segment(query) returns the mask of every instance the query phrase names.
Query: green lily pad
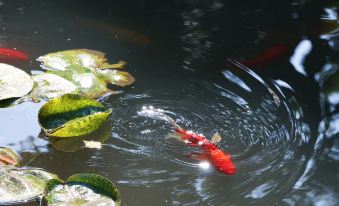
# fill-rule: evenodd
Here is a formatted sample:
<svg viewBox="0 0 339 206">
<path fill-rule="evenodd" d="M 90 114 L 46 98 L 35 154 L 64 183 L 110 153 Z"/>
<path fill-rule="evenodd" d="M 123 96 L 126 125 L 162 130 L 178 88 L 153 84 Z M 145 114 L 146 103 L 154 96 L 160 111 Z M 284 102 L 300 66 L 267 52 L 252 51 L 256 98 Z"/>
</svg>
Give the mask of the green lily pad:
<svg viewBox="0 0 339 206">
<path fill-rule="evenodd" d="M 0 192 L 0 205 L 14 204 L 13 205 L 30 200 L 37 198 L 42 195 L 46 187 L 47 182 L 51 179 L 57 179 L 58 177 L 53 174 L 37 168 L 26 168 L 4 167 L 0 167 L 0 183 L 1 187 Z"/>
<path fill-rule="evenodd" d="M 32 79 L 27 73 L 20 69 L 10 65 L 2 63 L 0 63 L 0 100 L 3 100 L 13 98 L 17 98 L 21 97 L 25 95 L 31 91 L 33 87 L 33 81 Z"/>
<path fill-rule="evenodd" d="M 93 174 L 77 174 L 72 176 L 68 178 L 67 182 L 63 183 L 62 181 L 56 180 L 50 180 L 44 196 L 48 206 L 52 206 L 67 205 L 71 206 L 92 205 L 103 205 L 108 206 L 112 205 L 119 206 L 121 203 L 120 195 L 119 192 L 111 181 L 104 177 L 99 175 Z"/>
<path fill-rule="evenodd" d="M 78 88 L 81 94 L 91 97 L 98 97 L 111 91 L 107 87 L 107 83 L 114 84 L 120 86 L 125 86 L 133 83 L 135 80 L 129 73 L 120 71 L 114 69 L 122 69 L 126 63 L 121 61 L 116 64 L 110 64 L 106 62 L 107 60 L 104 53 L 98 51 L 83 49 L 77 49 L 73 50 L 69 50 L 52 53 L 47 54 L 36 59 L 41 62 L 41 67 L 49 73 L 55 74 L 68 80 L 75 84 Z"/>
<path fill-rule="evenodd" d="M 79 136 L 87 134 L 92 132 L 99 128 L 108 118 L 112 111 L 110 110 L 106 110 L 104 106 L 99 102 L 93 99 L 83 96 L 75 94 L 67 94 L 53 99 L 44 104 L 39 111 L 38 117 L 40 125 L 44 131 L 48 136 L 63 137 Z"/>
<path fill-rule="evenodd" d="M 15 166 L 20 165 L 20 164 L 22 160 L 21 156 L 18 153 L 11 149 L 10 148 L 0 147 L 0 165 L 11 165 Z"/>
<path fill-rule="evenodd" d="M 32 77 L 34 81 L 35 85 L 33 90 L 32 91 L 29 95 L 30 96 L 34 99 L 43 100 L 48 100 L 69 93 L 76 93 L 78 92 L 78 88 L 71 82 L 63 78 L 53 74 L 44 73 L 40 73 L 42 74 L 35 75 Z"/>
</svg>

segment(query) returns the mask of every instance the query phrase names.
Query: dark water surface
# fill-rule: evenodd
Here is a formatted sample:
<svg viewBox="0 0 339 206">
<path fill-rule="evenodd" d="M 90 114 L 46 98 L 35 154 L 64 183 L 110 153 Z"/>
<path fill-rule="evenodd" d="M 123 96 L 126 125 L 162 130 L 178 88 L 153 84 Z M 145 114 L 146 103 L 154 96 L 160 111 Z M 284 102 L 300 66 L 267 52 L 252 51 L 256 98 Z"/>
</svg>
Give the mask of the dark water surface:
<svg viewBox="0 0 339 206">
<path fill-rule="evenodd" d="M 84 48 L 99 50 L 105 52 L 110 62 L 125 60 L 129 71 L 137 80 L 131 87 L 120 89 L 123 93 L 99 99 L 105 106 L 114 110 L 110 119 L 102 128 L 90 135 L 90 139 L 105 141 L 101 150 L 83 148 L 81 140 L 48 140 L 41 134 L 37 118 L 38 111 L 43 103 L 26 103 L 13 107 L 0 110 L 0 145 L 10 147 L 21 153 L 29 166 L 40 167 L 57 174 L 64 179 L 75 173 L 90 172 L 101 174 L 114 182 L 121 192 L 123 205 L 335 205 L 339 204 L 339 119 L 337 94 L 327 99 L 323 96 L 322 83 L 325 77 L 338 71 L 338 32 L 337 5 L 331 1 L 246 1 L 242 2 L 214 0 L 150 1 L 116 1 L 84 0 L 80 1 L 24 0 L 1 0 L 0 5 L 0 47 L 16 48 L 29 54 L 30 61 L 11 63 L 29 72 L 40 69 L 35 59 L 43 54 L 67 49 Z M 222 149 L 231 153 L 238 172 L 232 176 L 227 176 L 185 155 L 195 150 L 165 136 L 171 131 L 171 127 L 163 122 L 142 117 L 137 114 L 145 105 L 163 109 L 183 127 L 208 136 L 218 131 L 223 138 L 219 145 Z M 283 52 L 271 61 L 264 61 L 251 65 L 251 70 L 229 58 L 239 61 L 254 59 L 271 48 L 271 54 L 282 48 Z M 41 153 L 37 160 L 28 161 Z M 33 202 L 27 205 L 38 205 Z"/>
</svg>

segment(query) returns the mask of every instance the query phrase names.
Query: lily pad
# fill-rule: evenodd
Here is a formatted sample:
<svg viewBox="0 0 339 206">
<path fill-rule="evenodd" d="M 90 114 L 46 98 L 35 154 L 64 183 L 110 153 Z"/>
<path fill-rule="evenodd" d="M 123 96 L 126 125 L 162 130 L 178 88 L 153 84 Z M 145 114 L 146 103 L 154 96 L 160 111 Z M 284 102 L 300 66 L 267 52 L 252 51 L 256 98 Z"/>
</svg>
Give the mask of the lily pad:
<svg viewBox="0 0 339 206">
<path fill-rule="evenodd" d="M 97 51 L 85 49 L 76 49 L 74 50 L 69 50 L 52 53 L 47 54 L 36 59 L 41 62 L 41 67 L 49 73 L 55 74 L 68 80 L 75 84 L 79 89 L 81 94 L 91 97 L 97 97 L 110 92 L 107 87 L 107 83 L 114 84 L 120 86 L 125 86 L 133 83 L 135 80 L 129 73 L 113 69 L 122 69 L 126 63 L 121 61 L 115 64 L 108 64 L 104 53 Z"/>
<path fill-rule="evenodd" d="M 31 91 L 33 87 L 33 81 L 31 77 L 27 73 L 20 69 L 10 65 L 2 63 L 0 63 L 0 100 L 3 100 L 13 98 L 17 98 L 21 97 L 25 95 Z"/>
<path fill-rule="evenodd" d="M 42 195 L 46 187 L 47 182 L 51 179 L 57 179 L 58 177 L 53 174 L 37 168 L 26 168 L 4 167 L 0 167 L 0 205 L 9 204 L 17 204 L 21 202 L 25 202 L 29 200 L 32 200 Z"/>
<path fill-rule="evenodd" d="M 15 166 L 20 165 L 20 164 L 22 160 L 21 156 L 13 150 L 9 148 L 4 147 L 0 147 L 0 165 L 11 165 Z"/>
<path fill-rule="evenodd" d="M 42 74 L 35 75 L 32 77 L 34 81 L 35 85 L 33 90 L 32 91 L 29 95 L 31 98 L 41 100 L 48 100 L 69 93 L 76 93 L 78 92 L 78 88 L 71 82 L 63 78 L 53 74 L 44 73 L 40 73 Z"/>
<path fill-rule="evenodd" d="M 117 190 L 112 182 L 106 178 L 102 176 L 94 174 L 89 174 L 86 173 L 82 174 L 77 174 L 70 177 L 68 179 L 65 183 L 59 180 L 50 180 L 44 196 L 48 206 L 52 206 L 67 205 L 71 206 L 90 205 L 101 205 L 110 206 L 112 205 L 119 206 L 121 203 L 119 191 Z"/>
<path fill-rule="evenodd" d="M 99 128 L 108 118 L 113 110 L 106 110 L 104 106 L 99 102 L 93 99 L 83 96 L 75 94 L 66 94 L 64 95 L 53 99 L 49 101 L 40 108 L 38 116 L 40 125 L 44 131 L 48 136 L 63 137 L 79 136 L 87 134 L 92 132 Z"/>
</svg>

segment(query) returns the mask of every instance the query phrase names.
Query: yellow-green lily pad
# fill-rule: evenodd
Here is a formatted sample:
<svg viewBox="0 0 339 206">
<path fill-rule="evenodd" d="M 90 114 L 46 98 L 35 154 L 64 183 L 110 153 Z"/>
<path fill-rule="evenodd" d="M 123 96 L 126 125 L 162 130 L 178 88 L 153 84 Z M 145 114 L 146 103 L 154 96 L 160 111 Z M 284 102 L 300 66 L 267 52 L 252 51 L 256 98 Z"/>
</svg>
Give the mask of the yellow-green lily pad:
<svg viewBox="0 0 339 206">
<path fill-rule="evenodd" d="M 108 83 L 120 86 L 124 86 L 132 84 L 135 80 L 134 77 L 127 72 L 120 71 L 114 69 L 121 69 L 125 66 L 126 62 L 120 61 L 115 64 L 108 64 L 104 53 L 98 51 L 85 49 L 76 49 L 72 50 L 66 50 L 47 54 L 36 59 L 41 62 L 41 67 L 51 73 L 66 79 L 76 85 L 80 92 L 80 94 L 92 97 L 97 97 L 105 94 L 111 91 L 107 87 Z"/>
<path fill-rule="evenodd" d="M 12 98 L 18 98 L 23 96 L 30 92 L 32 89 L 34 84 L 32 78 L 27 73 L 20 69 L 10 65 L 2 63 L 0 63 L 0 100 L 4 100 Z"/>
<path fill-rule="evenodd" d="M 99 128 L 108 118 L 112 112 L 110 109 L 106 110 L 104 106 L 99 102 L 93 99 L 83 96 L 75 94 L 66 94 L 64 95 L 53 99 L 44 104 L 39 111 L 38 116 L 40 125 L 44 131 L 48 136 L 63 137 L 81 136 L 92 132 Z"/>
<path fill-rule="evenodd" d="M 104 177 L 99 175 L 83 173 L 74 175 L 68 178 L 66 182 L 63 182 L 59 180 L 50 180 L 46 189 L 44 198 L 48 206 L 56 206 L 67 205 L 71 206 L 92 205 L 119 206 L 120 206 L 121 202 L 120 196 L 119 192 L 111 181 Z"/>
<path fill-rule="evenodd" d="M 20 203 L 25 202 L 32 200 L 41 196 L 45 190 L 47 182 L 51 179 L 57 179 L 58 177 L 53 174 L 37 168 L 27 168 L 5 167 L 0 167 L 0 183 L 1 187 L 0 192 L 0 205 L 16 205 Z"/>
</svg>

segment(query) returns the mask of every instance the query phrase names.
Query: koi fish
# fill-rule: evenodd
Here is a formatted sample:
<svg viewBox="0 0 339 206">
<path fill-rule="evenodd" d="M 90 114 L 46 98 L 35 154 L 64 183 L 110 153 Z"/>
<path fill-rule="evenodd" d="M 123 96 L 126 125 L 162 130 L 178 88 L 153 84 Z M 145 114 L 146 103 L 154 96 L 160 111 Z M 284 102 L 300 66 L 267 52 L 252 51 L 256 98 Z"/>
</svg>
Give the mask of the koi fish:
<svg viewBox="0 0 339 206">
<path fill-rule="evenodd" d="M 175 133 L 170 136 L 184 142 L 187 145 L 195 147 L 199 146 L 203 152 L 195 154 L 195 156 L 198 155 L 199 159 L 205 159 L 211 163 L 215 169 L 223 173 L 228 175 L 232 175 L 236 173 L 236 168 L 234 164 L 231 159 L 231 155 L 221 150 L 216 144 L 221 141 L 221 137 L 218 133 L 214 134 L 211 140 L 208 140 L 205 136 L 201 135 L 182 129 L 172 118 L 165 114 L 163 110 L 157 109 L 150 107 L 149 109 L 145 108 L 140 112 L 137 113 L 141 116 L 151 117 L 151 118 L 165 121 L 172 125 L 174 128 Z"/>
<path fill-rule="evenodd" d="M 14 158 L 8 155 L 0 155 L 0 162 L 6 164 L 13 165 L 17 165 L 18 163 Z"/>
<path fill-rule="evenodd" d="M 28 55 L 23 52 L 16 50 L 8 48 L 0 48 L 0 60 L 3 61 L 12 61 L 16 60 L 27 61 L 28 59 Z"/>
<path fill-rule="evenodd" d="M 261 54 L 258 55 L 255 59 L 251 60 L 248 60 L 241 62 L 245 65 L 249 67 L 256 67 L 265 65 L 279 59 L 289 51 L 289 48 L 285 45 L 277 45 L 275 46 L 270 48 L 265 51 Z"/>
<path fill-rule="evenodd" d="M 113 25 L 107 22 L 103 22 L 90 20 L 86 20 L 81 22 L 82 25 L 89 28 L 97 30 L 97 31 L 120 39 L 124 41 L 137 43 L 142 45 L 146 45 L 150 44 L 150 40 L 149 37 L 141 33 L 124 28 Z"/>
</svg>

